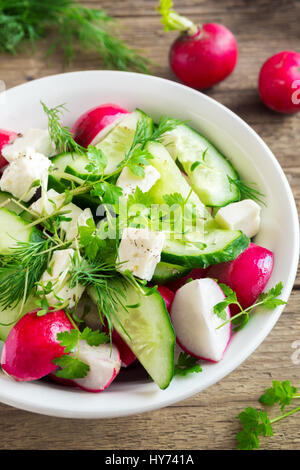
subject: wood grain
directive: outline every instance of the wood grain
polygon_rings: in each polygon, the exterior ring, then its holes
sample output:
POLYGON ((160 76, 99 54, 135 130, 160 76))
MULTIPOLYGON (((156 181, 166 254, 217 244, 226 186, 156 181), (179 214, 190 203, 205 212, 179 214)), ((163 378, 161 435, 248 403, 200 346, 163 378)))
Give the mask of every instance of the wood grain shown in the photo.
MULTIPOLYGON (((236 415, 247 406, 257 406, 257 398, 273 379, 283 380, 287 378, 300 387, 300 366, 292 362, 293 342, 300 339, 300 275, 299 271, 293 293, 282 317, 266 340, 241 366, 219 383, 192 398, 162 410, 126 418, 105 420, 71 420, 40 416, 19 410, 0 404, 1 427, 0 434, 0 449, 187 449, 230 449, 235 447, 234 436, 239 427, 236 415)), ((188 15, 196 22, 220 22, 228 26, 236 35, 239 47, 239 62, 231 77, 206 93, 232 109, 256 130, 271 148, 282 166, 290 182, 298 207, 300 200, 300 114, 292 116, 280 116, 266 109, 260 102, 257 91, 257 79, 260 67, 264 60, 272 54, 284 49, 299 50, 300 28, 300 2, 295 0, 259 0, 252 2, 245 0, 180 0, 176 2, 179 12, 188 15)), ((101 0, 81 2, 89 6, 101 6, 120 21, 119 34, 133 46, 142 49, 155 64, 152 69, 155 75, 175 80, 168 66, 168 50, 177 33, 164 34, 159 19, 154 9, 156 0, 101 0)), ((60 53, 56 53, 51 59, 46 61, 44 54, 47 47, 45 43, 32 55, 29 50, 15 57, 0 54, 0 79, 4 80, 8 88, 32 79, 65 71, 60 53)), ((276 424, 276 436, 263 440, 263 449, 300 449, 300 414, 276 424)), ((88 70, 101 68, 101 61, 93 52, 77 57, 70 70, 88 70)))

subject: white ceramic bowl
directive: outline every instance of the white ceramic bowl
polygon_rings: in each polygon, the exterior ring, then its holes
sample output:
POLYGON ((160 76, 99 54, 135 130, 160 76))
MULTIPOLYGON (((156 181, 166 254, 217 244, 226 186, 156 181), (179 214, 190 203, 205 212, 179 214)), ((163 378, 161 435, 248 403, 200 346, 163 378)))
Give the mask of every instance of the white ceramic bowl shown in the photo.
MULTIPOLYGON (((256 242, 272 250, 275 255, 275 266, 268 288, 280 281, 284 284, 282 299, 287 300, 293 286, 298 262, 299 246, 298 219, 294 200, 285 175, 269 148, 249 126, 231 111, 207 96, 182 85, 163 79, 139 74, 111 71, 87 71, 52 76, 30 82, 7 91, 0 101, 0 128, 22 131, 30 127, 46 127, 46 119, 41 106, 40 99, 50 106, 66 103, 70 112, 65 114, 65 124, 70 126, 82 112, 100 103, 113 102, 131 110, 138 106, 156 119, 162 115, 189 120, 191 125, 207 136, 233 163, 243 178, 250 182, 256 181, 266 197, 267 207, 262 209, 262 226, 256 242)), ((0 374, 0 401, 19 408, 48 415, 77 418, 99 418, 116 417, 149 411, 172 404, 195 394, 217 382, 237 367, 258 347, 274 326, 283 310, 282 306, 271 312, 260 312, 255 315, 244 330, 235 335, 222 361, 217 364, 204 364, 202 373, 183 378, 175 378, 165 391, 160 391, 155 384, 148 381, 114 382, 105 393, 91 394, 75 389, 70 389, 40 381, 32 383, 18 383, 0 374)))

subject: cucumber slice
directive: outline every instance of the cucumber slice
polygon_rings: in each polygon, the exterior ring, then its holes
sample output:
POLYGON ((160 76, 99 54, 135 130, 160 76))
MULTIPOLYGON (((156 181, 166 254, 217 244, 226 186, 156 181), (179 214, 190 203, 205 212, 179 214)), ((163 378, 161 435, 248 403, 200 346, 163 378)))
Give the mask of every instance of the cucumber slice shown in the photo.
POLYGON ((178 240, 167 240, 161 255, 162 261, 192 268, 196 267, 201 268, 205 268, 211 265, 230 261, 234 259, 248 247, 250 240, 240 231, 235 231, 216 229, 206 233, 204 240, 205 245, 200 242, 191 242, 189 243, 178 240))
POLYGON ((154 199, 156 204, 165 204, 164 196, 176 193, 179 193, 185 199, 189 197, 188 201, 195 204, 198 218, 202 220, 205 223, 212 219, 211 216, 202 203, 197 195, 193 190, 191 193, 191 187, 164 146, 159 143, 149 143, 147 149, 152 156, 151 163, 160 173, 160 178, 150 190, 149 194, 154 199))
POLYGON ((33 297, 29 297, 22 310, 20 312, 20 304, 13 309, 6 309, 4 310, 0 308, 0 341, 5 341, 7 337, 14 325, 21 317, 37 308, 35 301, 37 300, 33 297))
MULTIPOLYGON (((107 176, 116 170, 118 165, 124 158, 127 151, 131 146, 135 133, 138 121, 142 118, 150 135, 153 130, 153 120, 140 110, 136 110, 121 120, 121 121, 96 147, 102 150, 107 159, 107 166, 104 172, 107 176)), ((48 186, 61 193, 72 184, 60 176, 62 172, 71 174, 79 178, 84 179, 88 178, 92 181, 98 180, 102 174, 91 175, 86 169, 89 161, 86 155, 70 153, 62 153, 52 158, 54 169, 49 176, 48 186)))
POLYGON ((151 283, 156 284, 163 285, 175 280, 176 280, 185 276, 190 272, 190 268, 188 268, 178 265, 171 264, 163 262, 159 262, 156 267, 154 274, 152 278, 151 283))
POLYGON ((107 166, 105 170, 105 174, 109 174, 115 171, 119 163, 123 160, 133 141, 138 121, 142 119, 147 129, 150 137, 153 131, 153 120, 149 116, 139 109, 137 109, 125 117, 100 143, 95 146, 102 150, 108 161, 107 166))
POLYGON ((12 247, 16 246, 16 241, 27 242, 36 240, 40 238, 40 234, 39 230, 35 227, 26 227, 30 223, 13 212, 5 208, 0 208, 0 226, 3 227, 0 232, 0 254, 5 254, 9 253, 12 247))
MULTIPOLYGON (((19 206, 12 200, 10 202, 2 206, 18 215, 24 210, 19 206)), ((12 198, 12 196, 10 193, 6 192, 0 191, 0 205, 4 204, 7 200, 12 198)))
POLYGON ((177 160, 188 176, 195 191, 206 206, 217 206, 222 207, 232 202, 240 200, 240 190, 233 184, 229 183, 228 176, 235 180, 238 179, 238 174, 232 165, 225 156, 220 153, 207 139, 195 130, 186 125, 180 125, 165 135, 162 141, 167 148, 174 160, 177 160), (199 164, 192 167, 197 161, 199 164))
MULTIPOLYGON (((173 377, 174 373, 174 358, 175 334, 163 299, 157 291, 147 296, 140 293, 132 286, 128 284, 125 289, 126 301, 126 305, 140 305, 136 308, 128 308, 127 312, 121 305, 115 314, 131 338, 128 337, 116 319, 112 315, 112 321, 114 327, 133 352, 152 378, 161 389, 167 388, 173 377)), ((97 303, 95 292, 93 288, 89 288, 88 293, 94 302, 97 303)), ((146 294, 149 292, 149 288, 144 288, 146 294)))

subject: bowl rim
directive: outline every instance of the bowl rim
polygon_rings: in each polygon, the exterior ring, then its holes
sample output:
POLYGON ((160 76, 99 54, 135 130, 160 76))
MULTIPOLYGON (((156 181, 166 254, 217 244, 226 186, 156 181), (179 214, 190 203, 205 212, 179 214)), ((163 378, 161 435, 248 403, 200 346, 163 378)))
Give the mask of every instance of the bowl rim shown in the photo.
MULTIPOLYGON (((111 410, 90 410, 64 409, 46 401, 37 404, 30 397, 24 398, 21 393, 17 394, 11 393, 15 386, 20 387, 20 383, 8 381, 4 381, 9 387, 2 389, 0 382, 0 401, 5 404, 36 413, 58 417, 96 419, 118 417, 136 414, 161 408, 186 399, 207 388, 225 377, 239 366, 246 358, 250 356, 269 334, 278 320, 285 306, 279 306, 275 310, 264 329, 258 332, 256 339, 251 341, 236 360, 231 360, 231 365, 226 367, 226 371, 220 370, 203 385, 187 387, 185 391, 172 398, 168 397, 167 391, 162 391, 158 403, 155 399, 142 405, 115 412, 111 410)), ((278 174, 284 187, 288 201, 292 224, 294 242, 292 264, 282 292, 282 298, 287 300, 292 290, 297 271, 299 255, 299 223, 296 205, 292 191, 282 168, 271 150, 259 135, 241 118, 228 108, 214 99, 198 91, 171 80, 159 77, 131 72, 104 70, 86 70, 49 75, 11 88, 5 91, 8 95, 20 88, 24 89, 32 87, 35 83, 63 78, 70 76, 90 75, 94 74, 118 76, 130 76, 138 79, 165 82, 167 86, 185 89, 187 93, 197 96, 201 95, 201 99, 212 104, 227 114, 230 119, 236 122, 260 145, 272 163, 275 170, 278 174)))

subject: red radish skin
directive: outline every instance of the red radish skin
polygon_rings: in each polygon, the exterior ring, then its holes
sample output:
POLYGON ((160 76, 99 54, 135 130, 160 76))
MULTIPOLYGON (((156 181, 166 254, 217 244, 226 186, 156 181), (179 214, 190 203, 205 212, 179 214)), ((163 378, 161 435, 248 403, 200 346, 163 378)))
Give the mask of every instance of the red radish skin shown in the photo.
MULTIPOLYGON (((274 262, 274 254, 269 250, 260 246, 250 243, 249 247, 234 260, 229 262, 212 266, 208 270, 208 276, 217 280, 227 285, 236 292, 238 300, 244 309, 255 303, 258 297, 264 290, 269 280, 272 273, 274 262)), ((235 314, 240 311, 236 305, 231 305, 231 313, 235 314)))
MULTIPOLYGON (((119 351, 122 364, 123 367, 127 367, 133 363, 136 359, 136 357, 132 351, 127 344, 115 329, 113 329, 112 332, 112 343, 117 346, 117 347, 119 351)), ((104 327, 104 331, 108 336, 109 334, 109 329, 107 323, 106 323, 104 327)))
POLYGON ((180 81, 189 86, 198 89, 207 89, 220 82, 230 75, 233 71, 236 65, 238 56, 238 50, 236 41, 234 36, 225 26, 214 23, 206 23, 198 28, 194 34, 186 33, 178 37, 173 44, 170 51, 170 64, 173 71, 176 76, 180 81))
POLYGON ((39 379, 54 371, 57 367, 53 362, 54 359, 63 355, 64 349, 57 340, 57 333, 65 331, 70 331, 73 326, 66 315, 64 310, 60 310, 47 313, 46 315, 38 316, 36 311, 27 314, 20 319, 10 332, 4 344, 1 357, 1 366, 5 372, 18 381, 30 381, 39 379))
POLYGON ((161 295, 165 302, 168 312, 170 313, 172 305, 175 295, 175 293, 171 290, 164 286, 158 286, 157 290, 161 295))
POLYGON ((269 58, 263 65, 260 71, 258 83, 260 97, 265 105, 274 111, 288 114, 300 111, 300 53, 292 51, 282 51, 269 58))
POLYGON ((72 129, 74 140, 83 147, 87 147, 90 145, 96 145, 125 115, 130 112, 115 104, 108 103, 93 108, 87 111, 78 118, 72 129))
MULTIPOLYGON (((176 294, 173 304, 171 313, 171 317, 176 336, 177 344, 188 354, 199 359, 215 363, 222 359, 231 339, 232 333, 231 321, 221 328, 217 329, 224 321, 218 317, 213 311, 213 307, 224 299, 225 295, 219 285, 213 279, 207 278, 202 278, 191 282, 182 287, 176 294)), ((230 319, 230 310, 228 306, 226 309, 226 318, 230 319)))
POLYGON ((167 284, 168 289, 173 290, 171 291, 175 292, 186 283, 187 280, 192 279, 194 280, 206 277, 207 269, 198 268, 194 268, 190 273, 182 278, 178 279, 167 284))
POLYGON ((0 169, 7 165, 8 164, 7 160, 3 157, 1 151, 3 147, 13 142, 18 136, 18 134, 16 132, 4 130, 0 129, 0 169))

